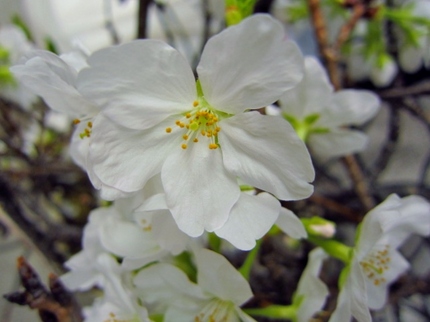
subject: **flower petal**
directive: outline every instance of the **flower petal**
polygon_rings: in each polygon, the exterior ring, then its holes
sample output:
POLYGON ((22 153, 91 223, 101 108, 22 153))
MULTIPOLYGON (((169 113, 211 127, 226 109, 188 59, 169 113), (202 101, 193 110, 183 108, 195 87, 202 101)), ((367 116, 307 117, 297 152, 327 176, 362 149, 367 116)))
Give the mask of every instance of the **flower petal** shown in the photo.
POLYGON ((346 281, 339 294, 338 297, 336 308, 328 322, 343 322, 350 321, 352 316, 361 322, 371 322, 372 320, 367 304, 367 295, 365 287, 366 286, 363 274, 359 264, 354 258, 351 264, 349 274, 346 281))
POLYGON ((94 122, 91 138, 89 157, 89 166, 102 183, 125 192, 130 192, 137 191, 143 188, 146 182, 157 173, 161 171, 162 164, 171 151, 180 148, 181 137, 172 133, 167 134, 164 129, 163 123, 166 127, 174 122, 174 118, 170 118, 160 125, 144 131, 140 131, 127 129, 112 122, 101 114, 94 122))
POLYGON ((291 211, 285 208, 281 208, 278 219, 277 218, 276 224, 282 231, 291 237, 296 239, 307 238, 307 233, 302 223, 296 215, 291 211))
POLYGON ((317 113, 322 115, 322 110, 330 103, 333 92, 333 88, 328 78, 326 71, 319 61, 313 57, 310 56, 305 58, 305 75, 299 84, 283 94, 279 101, 283 113, 290 115, 302 120, 308 115, 317 113))
POLYGON ((294 43, 286 41, 283 28, 279 22, 267 15, 258 14, 245 19, 239 24, 228 28, 208 41, 205 47, 197 70, 205 98, 215 109, 234 114, 250 109, 260 108, 275 102, 281 95, 285 91, 297 84, 303 76, 303 59, 299 50, 294 43))
POLYGON ((368 121, 376 115, 380 107, 380 100, 373 92, 362 90, 342 90, 335 93, 334 94, 332 103, 321 116, 320 120, 317 123, 318 126, 331 128, 334 127, 346 125, 360 125, 368 121))
POLYGON ((203 293, 198 285, 191 282, 183 271, 172 265, 164 263, 159 263, 140 270, 134 278, 133 282, 136 287, 136 292, 141 299, 152 307, 154 311, 162 313, 175 301, 183 297, 188 298, 190 297, 194 300, 203 300, 207 298, 203 293))
POLYGON ((104 223, 100 231, 100 237, 102 245, 111 252, 118 256, 129 258, 139 258, 152 255, 160 250, 152 235, 150 232, 146 232, 140 228, 140 227, 133 223, 120 220, 110 220, 104 223))
POLYGON ((409 264, 396 250, 390 252, 390 262, 387 266, 388 268, 381 277, 382 277, 386 280, 377 285, 374 284, 372 280, 366 278, 366 287, 367 291, 368 301, 367 305, 372 309, 377 310, 381 309, 386 303, 387 297, 388 285, 395 280, 409 268, 409 264))
POLYGON ((54 54, 46 51, 39 50, 33 52, 26 57, 22 59, 22 64, 11 67, 13 74, 27 87, 33 92, 43 98, 50 108, 68 115, 75 118, 79 118, 86 115, 98 113, 98 109, 89 101, 82 96, 75 87, 77 74, 75 70, 69 66, 60 58, 54 54))
POLYGON ((245 278, 230 264, 224 256, 206 249, 202 249, 195 252, 195 256, 198 274, 197 279, 199 284, 203 290, 210 294, 214 295, 220 299, 231 301, 237 305, 241 305, 252 297, 253 294, 249 285, 245 278))
POLYGON ((269 192, 283 200, 293 200, 306 198, 313 193, 313 187, 307 183, 314 179, 314 170, 307 150, 304 144, 297 136, 290 124, 281 118, 273 116, 263 116, 256 112, 248 112, 231 117, 221 122, 221 130, 218 134, 222 152, 224 164, 228 171, 237 176, 248 184, 269 192))
POLYGON ((298 322, 308 322, 316 312, 320 311, 325 304, 326 298, 329 293, 327 286, 319 279, 319 276, 323 262, 328 256, 321 248, 317 248, 309 253, 308 262, 306 267, 301 276, 297 289, 297 294, 305 296, 297 311, 298 322))
POLYGON ((183 233, 178 227, 169 210, 168 209, 165 198, 165 194, 161 193, 152 196, 145 201, 135 212, 133 216, 136 222, 149 222, 151 227, 154 238, 163 249, 170 251, 173 255, 177 255, 184 251, 190 236, 183 233))
POLYGON ((240 198, 234 206, 226 223, 219 229, 215 230, 216 235, 227 240, 236 247, 242 250, 251 250, 255 245, 257 240, 264 236, 269 230, 277 219, 281 207, 279 201, 268 193, 262 193, 256 196, 241 193, 240 198))
POLYGON ((311 155, 323 162, 327 161, 329 159, 346 155, 362 151, 367 147, 368 141, 368 136, 360 131, 344 129, 336 129, 327 133, 312 133, 308 139, 311 155))
POLYGON ((197 98, 194 76, 185 58, 177 51, 163 42, 156 40, 138 40, 129 43, 100 50, 93 54, 88 60, 90 68, 82 70, 78 76, 78 87, 82 93, 102 106, 103 111, 112 121, 131 129, 147 129, 162 121, 170 115, 181 113, 192 108, 193 101, 197 98))
POLYGON ((224 169, 220 149, 212 150, 202 143, 191 143, 186 151, 180 148, 179 144, 170 151, 170 155, 165 162, 161 173, 163 185, 166 193, 166 201, 179 228, 189 236, 196 237, 202 234, 204 230, 213 231, 223 226, 227 220, 233 206, 239 198, 240 190, 235 178, 224 169))

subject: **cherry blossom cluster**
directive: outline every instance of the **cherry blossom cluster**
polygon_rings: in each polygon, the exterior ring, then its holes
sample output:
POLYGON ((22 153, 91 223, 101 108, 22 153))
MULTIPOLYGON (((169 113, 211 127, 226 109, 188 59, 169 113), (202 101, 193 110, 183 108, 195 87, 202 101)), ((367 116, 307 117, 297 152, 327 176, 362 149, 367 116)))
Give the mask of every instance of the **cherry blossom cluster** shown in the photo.
POLYGON ((409 268, 409 264, 397 250, 411 234, 430 236, 430 204, 420 196, 399 197, 393 194, 367 214, 357 230, 354 246, 349 247, 334 239, 334 224, 329 222, 306 222, 281 205, 281 201, 306 199, 313 193, 314 163, 365 150, 368 139, 364 133, 350 127, 364 124, 376 115, 381 103, 371 91, 347 89, 335 92, 322 65, 314 57, 303 57, 296 44, 285 39, 283 26, 269 15, 255 14, 210 38, 204 47, 195 74, 184 56, 163 41, 151 39, 140 40, 105 48, 90 54, 83 49, 61 55, 42 50, 26 50, 20 61, 10 63, 14 79, 43 99, 51 109, 69 116, 74 128, 70 144, 70 156, 84 170, 103 199, 112 201, 112 205, 92 210, 84 230, 83 249, 65 263, 69 271, 61 279, 72 290, 88 290, 96 286, 104 292, 84 313, 87 322, 142 321, 188 322, 255 321, 251 316, 274 317, 304 322, 323 309, 329 292, 319 275, 323 264, 330 256, 343 261, 344 268, 339 279, 340 294, 330 321, 348 322, 353 317, 361 322, 371 322, 370 309, 380 309, 386 303, 387 287, 409 268), (245 269, 237 270, 222 254, 208 249, 207 245, 213 237, 240 250, 254 250, 259 240, 276 227, 294 239, 307 239, 317 246, 311 253, 290 305, 261 308, 242 308, 253 296, 245 269))

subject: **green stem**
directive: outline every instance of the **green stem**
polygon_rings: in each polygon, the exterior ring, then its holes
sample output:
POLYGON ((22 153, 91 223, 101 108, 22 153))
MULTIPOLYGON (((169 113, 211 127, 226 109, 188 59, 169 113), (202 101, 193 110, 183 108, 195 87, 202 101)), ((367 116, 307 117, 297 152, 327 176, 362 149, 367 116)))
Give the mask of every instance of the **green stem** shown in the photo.
POLYGON ((349 264, 352 250, 352 248, 342 243, 335 240, 329 239, 329 240, 316 237, 312 236, 308 236, 308 241, 324 249, 325 252, 331 256, 340 260, 346 264, 349 264))
POLYGON ((238 271, 243 275, 245 279, 249 281, 250 274, 252 267, 253 264, 258 253, 262 243, 262 239, 256 241, 256 245, 255 246, 248 254, 245 261, 238 271))
POLYGON ((271 305, 263 308, 257 308, 243 309, 244 312, 250 315, 262 316, 270 318, 281 319, 286 319, 295 321, 296 319, 297 314, 297 310, 295 306, 294 306, 271 305))

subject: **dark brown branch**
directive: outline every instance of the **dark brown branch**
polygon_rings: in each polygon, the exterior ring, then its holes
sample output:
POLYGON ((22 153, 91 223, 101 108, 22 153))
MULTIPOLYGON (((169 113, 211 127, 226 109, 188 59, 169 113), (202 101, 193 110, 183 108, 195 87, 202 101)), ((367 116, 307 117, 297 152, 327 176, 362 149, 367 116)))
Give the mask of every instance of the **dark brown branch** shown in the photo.
POLYGON ((49 274, 49 291, 41 282, 37 273, 31 265, 30 266, 22 256, 17 259, 17 265, 18 271, 24 291, 18 291, 3 295, 4 298, 10 302, 20 305, 27 305, 32 309, 38 311, 39 315, 43 322, 78 322, 83 320, 78 311, 80 310, 75 311, 74 302, 71 294, 65 288, 55 274, 49 274))
POLYGON ((141 0, 139 1, 138 22, 137 39, 142 39, 147 38, 147 34, 148 16, 148 12, 149 6, 152 1, 153 0, 141 0))

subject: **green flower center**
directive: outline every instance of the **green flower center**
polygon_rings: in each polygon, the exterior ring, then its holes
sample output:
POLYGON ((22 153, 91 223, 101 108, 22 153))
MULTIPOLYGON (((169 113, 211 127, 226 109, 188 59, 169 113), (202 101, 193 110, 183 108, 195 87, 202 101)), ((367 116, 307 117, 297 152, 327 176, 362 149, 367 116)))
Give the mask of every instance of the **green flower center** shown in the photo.
POLYGON ((315 123, 319 120, 320 116, 319 114, 311 114, 307 116, 302 120, 297 119, 296 117, 288 114, 283 114, 284 118, 292 125, 296 132, 299 137, 305 142, 306 142, 310 134, 317 133, 328 133, 330 129, 315 126, 315 123))

